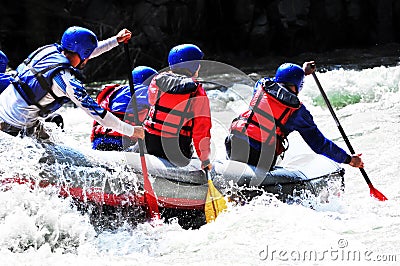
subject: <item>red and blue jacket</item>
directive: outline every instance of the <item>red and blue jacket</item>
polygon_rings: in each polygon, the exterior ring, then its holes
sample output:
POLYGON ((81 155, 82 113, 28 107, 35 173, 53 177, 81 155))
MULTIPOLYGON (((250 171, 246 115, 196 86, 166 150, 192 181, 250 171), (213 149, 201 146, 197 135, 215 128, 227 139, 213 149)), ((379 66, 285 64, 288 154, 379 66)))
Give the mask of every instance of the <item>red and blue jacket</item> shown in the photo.
POLYGON ((209 100, 203 86, 193 78, 171 72, 165 72, 157 75, 153 78, 149 86, 149 102, 151 106, 149 113, 144 123, 145 130, 151 134, 168 138, 177 138, 179 135, 191 137, 199 159, 203 162, 207 161, 210 155, 211 121, 211 117, 209 100))
MULTIPOLYGON (((121 86, 118 84, 105 86, 96 98, 97 103, 106 110, 109 111, 122 120, 133 125, 134 125, 133 105, 130 103, 131 99, 130 85, 121 86)), ((118 132, 104 127, 96 121, 94 121, 91 135, 92 147, 94 150, 99 143, 109 143, 117 146, 122 149, 122 135, 118 132)), ((134 84, 137 106, 139 114, 139 119, 142 123, 145 118, 149 109, 148 98, 148 87, 142 84, 134 84)))
MULTIPOLYGON (((269 93, 260 93, 265 91, 267 83, 271 87, 275 86, 272 79, 262 78, 255 84, 254 91, 254 95, 249 110, 242 114, 239 119, 235 119, 231 127, 232 134, 241 130, 249 137, 241 137, 246 139, 253 148, 260 150, 264 142, 271 140, 275 133, 277 137, 276 144, 276 155, 281 154, 284 150, 281 144, 282 139, 284 139, 292 132, 297 130, 304 140, 315 153, 323 155, 338 163, 349 163, 351 156, 345 151, 323 135, 315 123, 311 114, 303 104, 293 105, 291 106, 275 99, 279 98, 281 99, 288 97, 292 99, 288 102, 294 103, 297 96, 294 94, 281 93, 286 89, 282 88, 278 88, 279 94, 272 95, 269 93), (251 118, 257 117, 256 122, 248 122, 250 115, 258 112, 253 111, 261 108, 265 111, 265 115, 260 114, 251 118), (247 125, 247 131, 243 131, 245 124, 237 124, 243 116, 247 125), (263 95, 261 103, 265 103, 260 105, 260 101, 256 101, 263 95), (275 120, 275 132, 272 132, 273 126, 275 120)), ((244 136, 239 134, 238 137, 244 136)))

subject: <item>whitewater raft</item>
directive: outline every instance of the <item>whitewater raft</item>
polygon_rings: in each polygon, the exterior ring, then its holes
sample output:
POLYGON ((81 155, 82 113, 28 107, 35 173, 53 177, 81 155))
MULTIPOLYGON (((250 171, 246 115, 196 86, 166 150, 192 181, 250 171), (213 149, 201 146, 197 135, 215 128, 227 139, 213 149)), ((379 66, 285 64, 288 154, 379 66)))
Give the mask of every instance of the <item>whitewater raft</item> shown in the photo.
MULTIPOLYGON (((108 207, 145 207, 143 195, 143 178, 139 153, 125 152, 103 152, 95 151, 94 155, 102 158, 96 162, 76 150, 64 146, 49 144, 45 144, 45 152, 39 160, 41 170, 38 178, 34 180, 23 177, 16 177, 2 181, 5 183, 16 182, 21 183, 28 182, 42 187, 51 185, 59 188, 62 196, 69 196, 80 202, 92 203, 103 208, 108 207)), ((227 199, 236 202, 246 202, 264 193, 269 193, 286 202, 294 201, 311 195, 321 201, 327 201, 334 185, 333 193, 340 194, 344 184, 344 169, 324 156, 312 154, 295 157, 289 165, 275 167, 272 171, 262 171, 241 162, 225 160, 213 162, 214 168, 211 172, 214 185, 227 199)), ((167 161, 151 155, 145 155, 147 164, 148 173, 161 210, 169 218, 175 215, 186 214, 197 219, 196 223, 189 223, 189 227, 195 227, 205 221, 202 215, 208 188, 207 179, 198 159, 193 159, 187 167, 176 167, 167 161)))

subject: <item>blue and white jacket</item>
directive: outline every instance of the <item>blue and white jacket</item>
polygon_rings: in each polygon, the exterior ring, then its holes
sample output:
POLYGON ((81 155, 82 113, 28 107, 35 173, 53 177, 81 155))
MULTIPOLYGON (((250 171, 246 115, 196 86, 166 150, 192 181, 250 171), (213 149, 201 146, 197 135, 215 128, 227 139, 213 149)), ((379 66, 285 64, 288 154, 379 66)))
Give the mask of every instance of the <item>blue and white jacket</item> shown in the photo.
MULTIPOLYGON (((133 135, 134 129, 132 125, 125 123, 99 106, 88 94, 82 83, 77 77, 77 73, 75 69, 70 66, 68 60, 61 52, 58 45, 49 45, 44 48, 40 48, 32 54, 33 58, 30 63, 35 62, 32 72, 32 67, 28 67, 23 63, 17 68, 19 79, 9 85, 0 95, 0 119, 17 128, 28 128, 36 124, 40 117, 52 112, 59 108, 64 103, 70 100, 83 110, 90 116, 104 126, 116 130, 122 134, 130 136, 133 135), (41 82, 35 77, 34 72, 43 69, 47 68, 51 66, 55 67, 43 73, 44 78, 41 82), (28 87, 22 88, 23 83, 28 85, 28 87), (48 84, 43 83, 43 80, 48 84)), ((119 45, 115 36, 106 40, 99 42, 97 47, 89 58, 97 56, 119 45)))

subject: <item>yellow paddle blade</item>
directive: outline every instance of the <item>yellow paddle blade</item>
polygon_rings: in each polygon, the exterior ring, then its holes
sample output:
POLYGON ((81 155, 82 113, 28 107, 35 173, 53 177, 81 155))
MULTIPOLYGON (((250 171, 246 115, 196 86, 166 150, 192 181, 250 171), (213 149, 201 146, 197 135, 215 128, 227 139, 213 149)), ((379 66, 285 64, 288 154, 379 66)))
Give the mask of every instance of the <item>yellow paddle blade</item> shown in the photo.
POLYGON ((226 202, 224 197, 223 196, 215 187, 212 181, 213 180, 208 180, 208 191, 205 204, 205 214, 207 223, 208 223, 216 219, 216 218, 221 212, 226 210, 227 208, 226 202))

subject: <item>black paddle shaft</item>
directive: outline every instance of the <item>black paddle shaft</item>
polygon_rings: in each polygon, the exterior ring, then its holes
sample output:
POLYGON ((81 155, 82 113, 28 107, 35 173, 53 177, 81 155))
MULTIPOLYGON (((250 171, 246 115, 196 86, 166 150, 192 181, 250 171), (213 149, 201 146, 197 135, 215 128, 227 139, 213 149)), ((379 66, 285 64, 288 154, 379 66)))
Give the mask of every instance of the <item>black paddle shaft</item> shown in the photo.
MULTIPOLYGON (((338 119, 332 107, 328 98, 319 81, 314 71, 312 74, 315 81, 326 104, 333 118, 334 119, 338 129, 340 132, 351 154, 355 154, 355 152, 353 148, 338 119)), ((368 185, 372 184, 367 174, 363 168, 359 168, 364 178, 368 185)))
MULTIPOLYGON (((159 212, 157 199, 150 181, 148 177, 147 167, 144 152, 144 142, 142 138, 138 138, 139 149, 142 169, 143 175, 144 187, 145 191, 144 196, 145 201, 147 204, 146 210, 147 214, 150 218, 160 220, 160 212, 159 212)), ((133 110, 134 118, 135 125, 141 125, 139 118, 137 104, 132 73, 128 42, 124 42, 124 47, 127 61, 128 77, 130 87, 131 97, 131 101, 133 106, 133 110)))
MULTIPOLYGON (((131 71, 131 63, 128 42, 124 42, 124 48, 126 56, 127 63, 129 72, 128 73, 128 77, 131 95, 131 101, 133 106, 133 110, 134 120, 135 125, 140 125, 140 122, 138 113, 137 100, 136 98, 134 85, 133 78, 131 71)), ((138 139, 138 140, 140 156, 144 156, 144 146, 143 139, 139 138, 138 139)))

